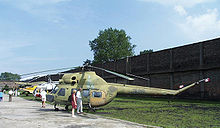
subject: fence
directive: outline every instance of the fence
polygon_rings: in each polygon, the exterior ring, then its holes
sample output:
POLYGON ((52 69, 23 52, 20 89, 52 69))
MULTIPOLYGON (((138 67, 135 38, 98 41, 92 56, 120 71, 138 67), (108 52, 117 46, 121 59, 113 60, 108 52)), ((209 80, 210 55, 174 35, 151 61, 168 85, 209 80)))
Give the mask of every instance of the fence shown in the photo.
POLYGON ((211 82, 194 87, 179 95, 180 97, 184 97, 196 99, 211 99, 216 100, 220 99, 220 38, 215 39, 192 44, 174 48, 164 50, 132 57, 128 57, 114 62, 110 62, 102 64, 98 64, 94 66, 96 66, 111 70, 120 73, 125 74, 127 73, 148 78, 151 80, 149 81, 138 79, 132 82, 122 79, 102 71, 97 71, 95 72, 109 82, 116 82, 123 83, 136 84, 142 86, 154 87, 170 89, 178 89, 179 85, 191 83, 207 77, 211 78, 211 82))

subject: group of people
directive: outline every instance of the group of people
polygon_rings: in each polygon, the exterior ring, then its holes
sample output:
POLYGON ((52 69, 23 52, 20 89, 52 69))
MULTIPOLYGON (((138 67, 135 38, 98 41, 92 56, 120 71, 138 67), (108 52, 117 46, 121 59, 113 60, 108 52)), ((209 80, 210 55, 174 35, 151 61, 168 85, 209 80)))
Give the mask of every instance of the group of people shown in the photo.
MULTIPOLYGON (((71 96, 72 110, 72 117, 75 117, 75 109, 77 109, 77 114, 79 114, 83 113, 82 97, 81 93, 82 89, 83 88, 79 88, 76 92, 76 90, 73 90, 73 92, 71 96)), ((46 92, 44 89, 42 89, 40 95, 41 93, 42 107, 43 108, 45 108, 46 96, 47 93, 46 92)))
MULTIPOLYGON (((12 102, 12 97, 13 95, 16 96, 20 95, 20 92, 19 94, 16 88, 14 92, 11 88, 8 92, 9 98, 9 102, 12 102)), ((0 89, 0 90, 0 102, 3 101, 3 94, 7 91, 0 89)))
POLYGON ((81 92, 82 88, 79 88, 76 92, 76 90, 73 91, 71 100, 72 106, 72 117, 75 117, 75 113, 74 115, 75 112, 75 109, 77 109, 77 114, 83 113, 82 99, 81 92))
MULTIPOLYGON (((77 109, 77 114, 79 114, 83 113, 82 97, 81 93, 82 89, 83 88, 79 88, 76 92, 76 90, 73 90, 73 92, 71 96, 72 110, 72 117, 75 117, 75 109, 77 109)), ((42 88, 40 95, 41 93, 42 107, 43 108, 45 108, 46 96, 47 92, 43 89, 42 88)), ((7 93, 9 93, 9 101, 12 101, 12 96, 14 92, 11 90, 7 93)), ((0 101, 4 100, 3 99, 3 93, 0 89, 0 101)))

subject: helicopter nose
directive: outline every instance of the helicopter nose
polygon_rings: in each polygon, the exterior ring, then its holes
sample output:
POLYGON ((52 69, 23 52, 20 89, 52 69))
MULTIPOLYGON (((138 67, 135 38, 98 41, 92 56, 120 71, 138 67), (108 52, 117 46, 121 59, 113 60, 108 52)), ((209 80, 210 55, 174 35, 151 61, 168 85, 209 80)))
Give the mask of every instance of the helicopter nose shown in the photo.
POLYGON ((46 100, 50 102, 53 102, 54 100, 54 96, 52 95, 46 95, 46 100))

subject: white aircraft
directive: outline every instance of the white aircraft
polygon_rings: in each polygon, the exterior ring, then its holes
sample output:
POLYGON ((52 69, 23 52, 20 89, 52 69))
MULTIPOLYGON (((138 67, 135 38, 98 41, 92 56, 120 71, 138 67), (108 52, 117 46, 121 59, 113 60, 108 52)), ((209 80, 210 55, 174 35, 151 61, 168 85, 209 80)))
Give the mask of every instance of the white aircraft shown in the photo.
POLYGON ((41 97, 40 92, 43 90, 47 91, 45 92, 50 92, 51 91, 55 88, 58 83, 59 85, 59 82, 57 81, 52 81, 49 77, 48 82, 42 83, 37 86, 33 92, 33 95, 36 97, 41 97))

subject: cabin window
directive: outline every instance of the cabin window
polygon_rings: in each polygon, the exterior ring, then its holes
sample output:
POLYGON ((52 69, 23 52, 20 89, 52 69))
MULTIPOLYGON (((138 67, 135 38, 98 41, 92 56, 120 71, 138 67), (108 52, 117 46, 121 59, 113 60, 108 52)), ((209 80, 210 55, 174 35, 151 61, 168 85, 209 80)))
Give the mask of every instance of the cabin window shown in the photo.
POLYGON ((63 88, 61 88, 57 95, 60 96, 65 96, 65 89, 63 88))
POLYGON ((94 92, 92 93, 93 97, 99 97, 97 98, 102 97, 102 92, 94 92))
POLYGON ((83 89, 82 94, 84 97, 88 97, 90 95, 90 91, 88 90, 84 90, 83 89))

